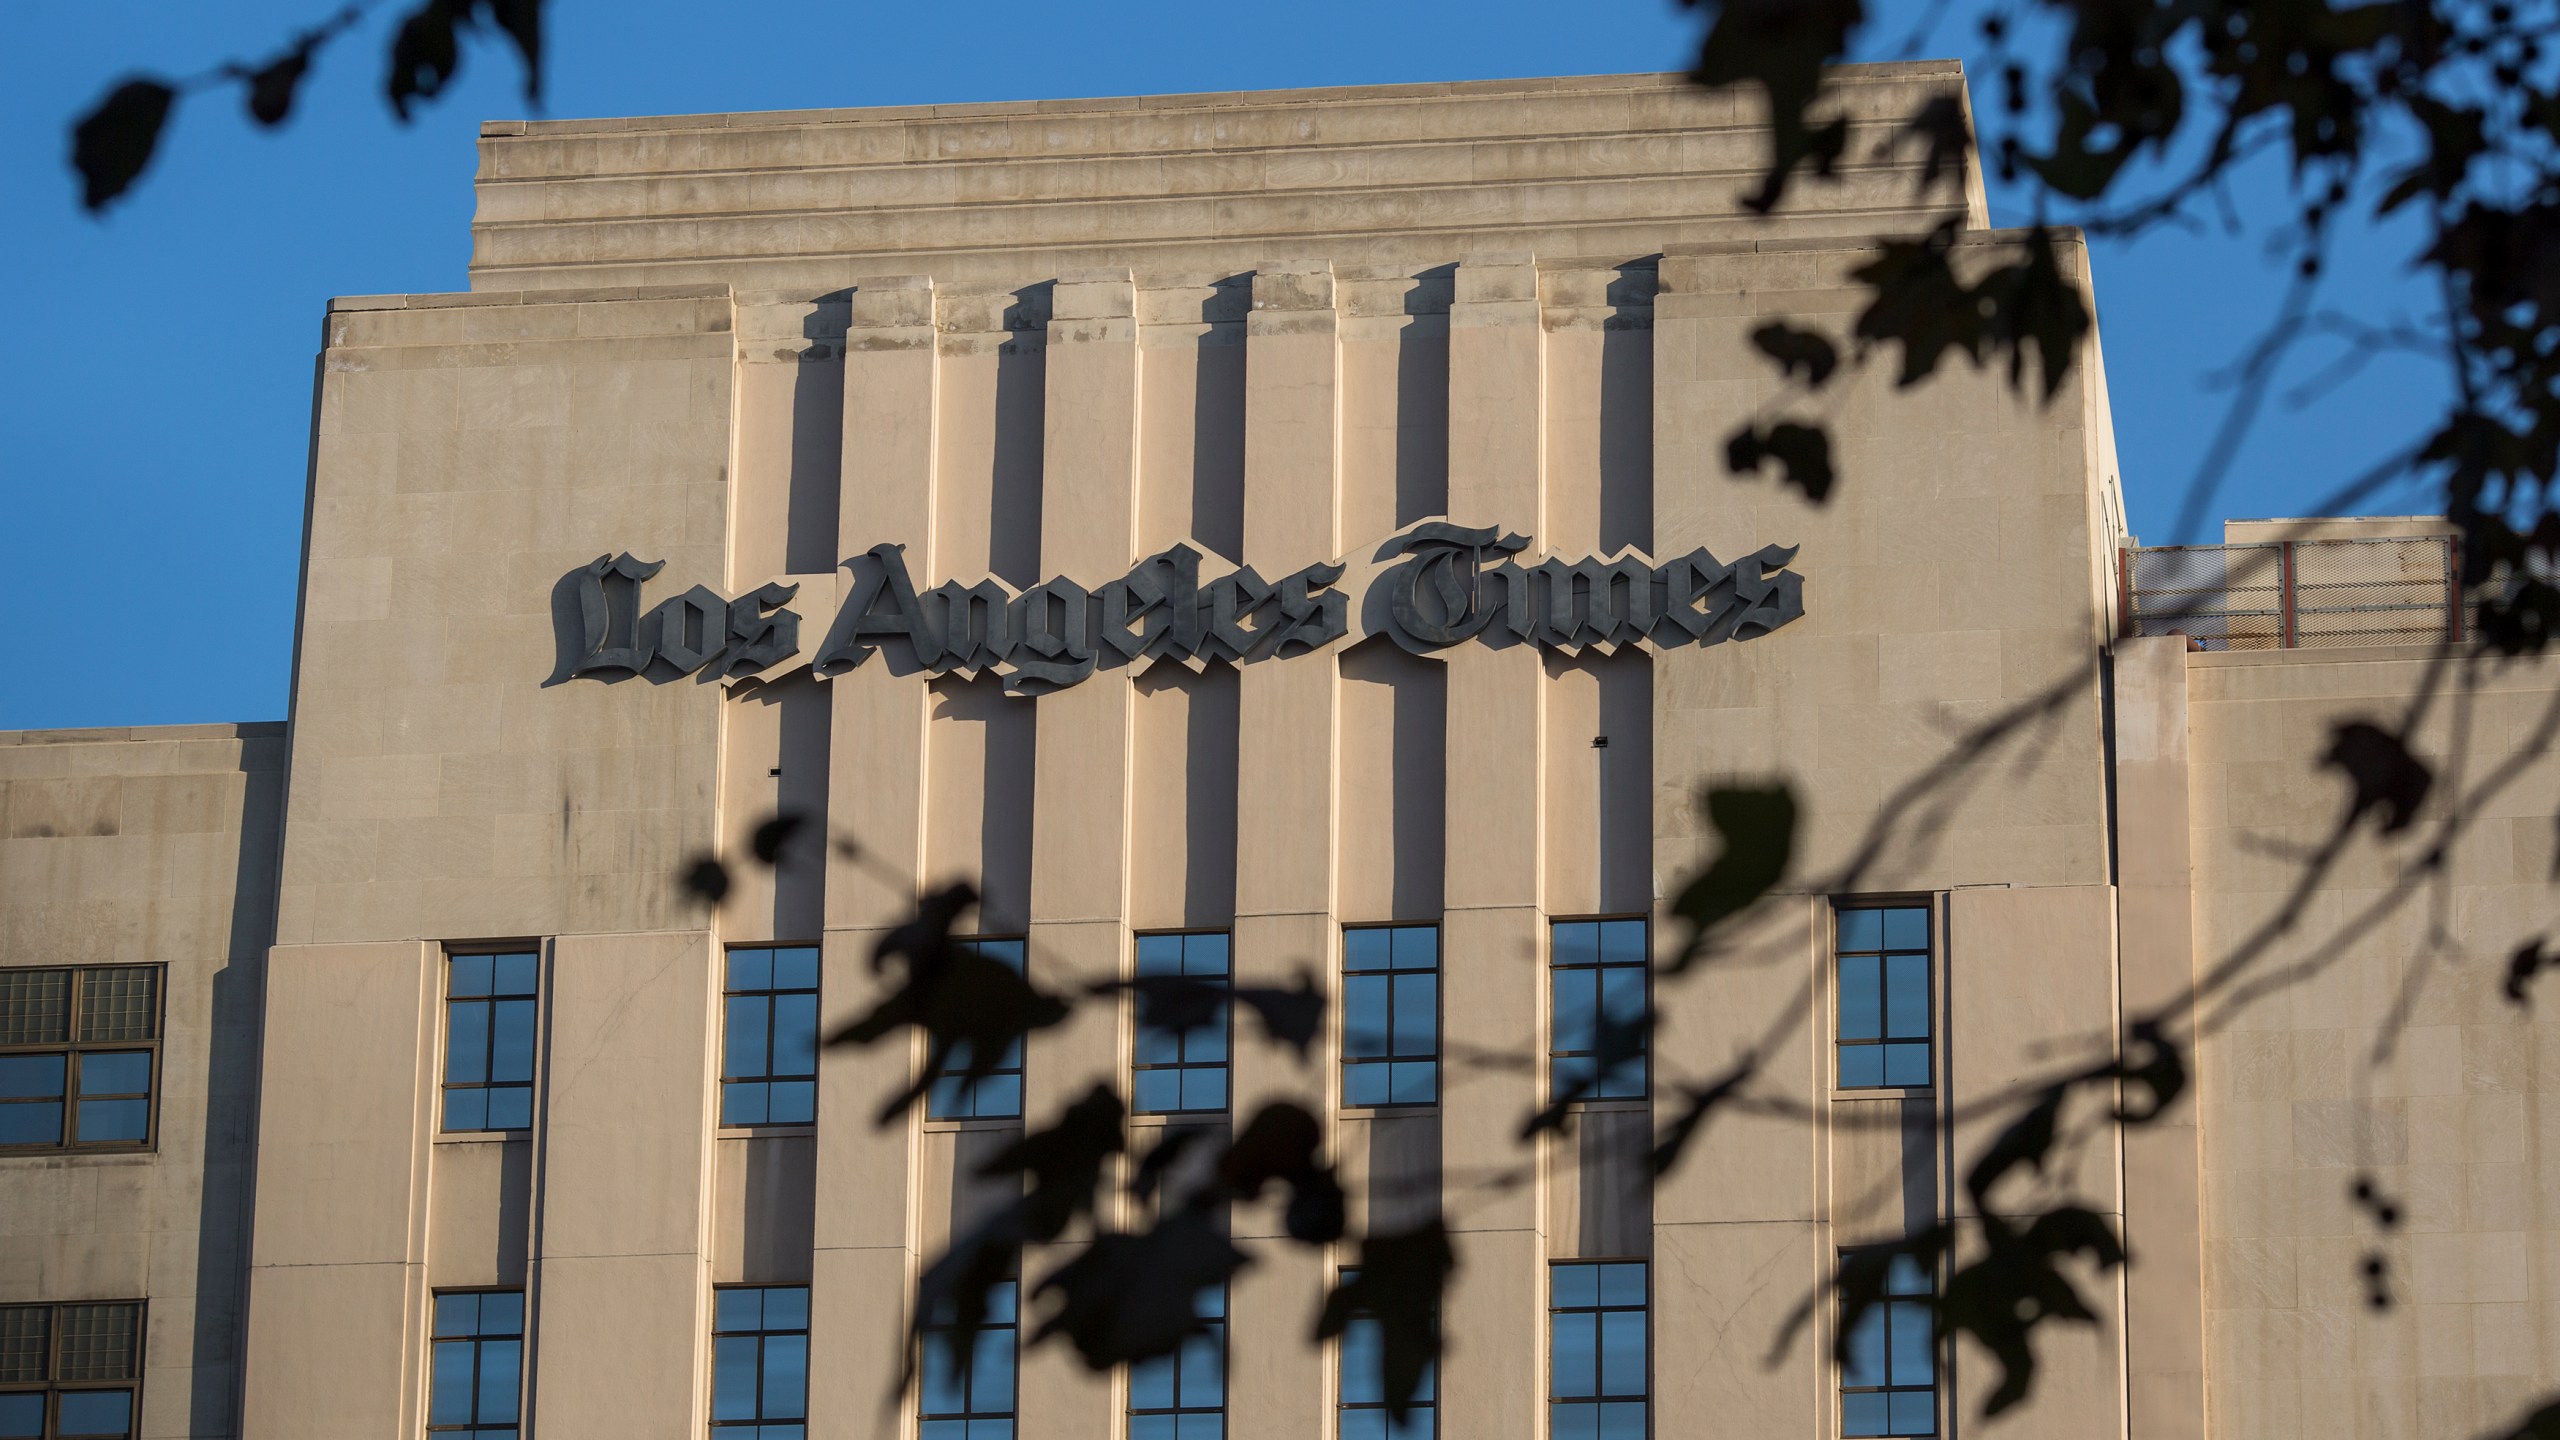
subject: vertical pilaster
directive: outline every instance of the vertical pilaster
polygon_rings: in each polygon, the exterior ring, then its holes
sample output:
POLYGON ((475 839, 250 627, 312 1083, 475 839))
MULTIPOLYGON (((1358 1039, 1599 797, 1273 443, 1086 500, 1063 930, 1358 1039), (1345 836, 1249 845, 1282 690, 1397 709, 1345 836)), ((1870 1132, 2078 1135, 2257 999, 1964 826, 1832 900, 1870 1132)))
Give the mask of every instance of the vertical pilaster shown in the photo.
MULTIPOLYGON (((918 1119, 882 1130, 870 1118, 882 1099, 906 1084, 916 1060, 911 1044, 825 1051, 821 1058, 811 1319, 813 1352, 840 1361, 811 1368, 810 1426, 816 1440, 880 1434, 880 1396, 900 1352, 921 1242, 916 1214, 918 1119)), ((880 934, 910 912, 924 868, 929 689, 922 674, 895 674, 885 653, 833 678, 828 810, 837 832, 863 847, 868 864, 830 854, 822 998, 829 1032, 869 1006, 877 989, 867 959, 880 934)), ((935 290, 929 278, 867 280, 852 297, 846 344, 842 492, 836 547, 839 562, 887 538, 906 543, 911 569, 928 569, 932 552, 939 397, 935 290)))
MULTIPOLYGON (((1339 664, 1329 654, 1243 667, 1240 673, 1237 868, 1234 961, 1239 985, 1287 985, 1300 965, 1313 968, 1326 986, 1335 974, 1339 664)), ((1341 353, 1334 279, 1328 262, 1263 267, 1256 273, 1247 325, 1244 488, 1244 542, 1265 576, 1284 574, 1339 554, 1341 353)), ((1298 1342, 1328 1283, 1322 1255, 1279 1241, 1258 1248, 1262 1259, 1239 1278, 1230 1301, 1236 1336, 1253 1338, 1230 1346, 1230 1415, 1253 1417, 1262 1434, 1312 1436, 1329 1433, 1331 1378, 1321 1353, 1298 1342)), ((1240 1122, 1267 1100, 1292 1097, 1324 1114, 1335 1102, 1332 1067, 1307 1068, 1283 1051, 1247 1040, 1235 1058, 1235 1112, 1240 1122)), ((1277 1236, 1276 1211, 1235 1216, 1239 1235, 1277 1236)))
MULTIPOLYGON (((1467 644, 1444 651, 1447 667, 1447 844, 1443 957, 1446 1047, 1452 1055, 1541 1053, 1545 949, 1542 879, 1544 676, 1536 647, 1467 644)), ((1539 535, 1545 526, 1545 343, 1536 266, 1519 257, 1460 264, 1450 311, 1448 502, 1452 519, 1539 535)), ((1477 1189, 1461 1181, 1446 1198, 1461 1259, 1446 1317, 1451 1343, 1441 1390, 1445 1434, 1528 1436, 1543 1434, 1543 1186, 1477 1189)), ((1457 1177, 1483 1176, 1528 1162, 1517 1129, 1541 1101, 1538 1070, 1469 1066, 1461 1059, 1443 1067, 1443 1173, 1457 1177)))
MULTIPOLYGON (((1109 671, 1038 699, 1029 961, 1033 977, 1053 989, 1123 974, 1129 949, 1127 913, 1133 691, 1126 671, 1109 671)), ((1132 276, 1124 269, 1062 275, 1055 285, 1048 335, 1043 452, 1041 562, 1043 572, 1102 580, 1123 574, 1136 558, 1140 357, 1132 276)), ((1026 1125, 1038 1128, 1100 1079, 1126 1090, 1120 1040, 1122 1005, 1084 1004, 1063 1027, 1034 1036, 1026 1061, 1026 1125)), ((1065 1345, 1025 1353, 1021 1389, 1021 1440, 1063 1440, 1113 1431, 1113 1387, 1095 1381, 1065 1345)), ((1024 1256, 1025 1281, 1035 1280, 1061 1257, 1036 1253, 1024 1256)))
MULTIPOLYGON (((2160 1016, 2172 1034, 2193 1033, 2189 1015, 2196 976, 2189 792, 2187 654, 2183 636, 2119 640, 2114 659, 2117 897, 2121 1009, 2126 1017, 2160 1016)), ((2125 1270, 2127 1371, 2131 1432, 2143 1440, 2201 1440, 2205 1434, 2204 1327, 2201 1155, 2197 1100, 2203 1089, 2199 1073, 2171 1109, 2149 1124, 2124 1129, 2125 1243, 2141 1260, 2125 1270)))

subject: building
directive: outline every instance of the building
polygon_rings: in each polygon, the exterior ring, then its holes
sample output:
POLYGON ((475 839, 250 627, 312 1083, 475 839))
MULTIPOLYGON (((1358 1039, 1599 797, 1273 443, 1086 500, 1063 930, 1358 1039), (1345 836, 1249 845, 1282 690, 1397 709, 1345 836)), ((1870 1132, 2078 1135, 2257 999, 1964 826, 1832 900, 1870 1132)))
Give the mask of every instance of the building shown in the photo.
MULTIPOLYGON (((1872 366, 1830 396, 1842 482, 1826 505, 1723 468, 1724 436, 1781 390, 1746 334, 1770 314, 1846 322, 1872 239, 1961 219, 1965 262, 2005 254, 1974 177, 1926 187, 1891 126, 1961 73, 1918 63, 1843 72, 1855 133, 1842 174, 1761 222, 1736 202, 1765 142, 1746 105, 1663 76, 486 126, 469 294, 338 299, 321 350, 293 708, 288 724, 10 734, 0 755, 0 1435, 638 1437, 1358 1440, 1385 1432, 1367 1370, 1305 1340, 1340 1252, 1269 1246, 1220 1300, 1221 1365, 1096 1380, 1062 1347, 991 1338, 983 1385, 889 1405, 917 1267, 1003 1196, 976 1166, 1103 1077, 1138 1098, 1133 1136, 1305 1095, 1324 1113, 1358 1228, 1449 1216, 1461 1249, 1429 1419, 1446 1436, 1973 1434, 2160 1439, 2473 1434, 2560 1385, 2560 1237, 2542 1097, 2560 1088, 2545 1014, 2500 996, 2505 957, 2549 916, 2552 666, 2484 668, 2416 732, 2443 772, 2421 822, 2303 874, 2346 789, 2319 761, 2341 721, 2399 714, 2448 624, 2442 526, 2370 521, 2234 529, 2253 549, 2131 550, 2097 347, 2044 406, 1965 366, 1909 392, 1872 366), (2029 1403, 1981 1420, 1997 1368, 1967 1340, 1944 1355, 1897 1320, 1836 1366, 1823 1284, 1840 1258, 1971 1207, 1962 1179, 2017 1086, 2108 1048, 2130 1016, 2186 1023, 2207 989, 2195 1080, 2160 1124, 2079 1123, 2048 1181, 2117 1221, 2135 1262, 2080 1278, 2101 1323, 2044 1329, 2029 1403), (969 931, 1054 985, 1166 964, 1245 985, 1315 976, 1334 1021, 1305 1062, 1253 1030, 1168 1041, 1104 1003, 1035 1036, 1018 1063, 877 1128, 872 1113, 923 1064, 920 1048, 812 1049, 878 992, 868 956, 924 885, 963 875, 984 890, 969 931), (1801 805, 1794 867, 1737 952, 1672 979, 1648 1057, 1601 1071, 1593 1018, 1680 937, 1662 906, 1712 855, 1701 784, 1778 774, 1801 805), (1685 1163, 1648 1187, 1647 1151, 1677 1103, 1748 1053, 1764 1105, 1717 1114, 1685 1163), (2299 887, 2304 922, 2246 973, 2307 963, 2242 1004, 2221 968, 2299 887), (2420 896, 2394 888, 2454 796, 2499 773, 2420 896), (744 857, 777 810, 817 817, 858 852, 801 838, 770 871, 744 857), (1522 1148, 1520 1123, 1569 1076, 1594 1077, 1568 1131, 1522 1148), (677 880, 712 853, 735 882, 715 911, 677 880)), ((1238 1237, 1276 1234, 1269 1204, 1234 1210, 1238 1237)))

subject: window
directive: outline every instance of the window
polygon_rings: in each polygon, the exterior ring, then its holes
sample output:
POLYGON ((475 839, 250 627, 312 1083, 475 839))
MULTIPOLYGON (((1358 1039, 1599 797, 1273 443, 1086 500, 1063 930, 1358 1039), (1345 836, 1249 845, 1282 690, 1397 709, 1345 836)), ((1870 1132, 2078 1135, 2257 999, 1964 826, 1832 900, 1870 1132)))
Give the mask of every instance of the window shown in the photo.
POLYGON ((804 1440, 808 1362, 809 1292, 806 1286, 721 1288, 715 1296, 712 1440, 804 1440))
POLYGON ((1551 928, 1551 1098, 1643 1098, 1649 1091, 1642 1020, 1646 1010, 1649 961, 1647 922, 1640 919, 1556 921, 1551 928))
POLYGON ((1886 1298, 1867 1309, 1847 1335, 1841 1381, 1842 1434, 1849 1437, 1909 1437, 1936 1435, 1935 1335, 1930 1310, 1925 1298, 1932 1290, 1930 1278, 1918 1261, 1907 1254, 1891 1259, 1885 1287, 1886 1298))
POLYGON ((517 1436, 522 1374, 523 1294, 512 1291, 440 1292, 434 1299, 431 1383, 427 1429, 430 1435, 446 1435, 458 1440, 513 1440, 517 1436))
MULTIPOLYGON (((1377 1320, 1360 1313, 1349 1320, 1341 1333, 1338 1352, 1339 1440, 1431 1440, 1435 1432, 1436 1365, 1427 1371, 1403 1420, 1391 1422, 1385 1407, 1382 1338, 1377 1320)), ((1347 1285, 1359 1272, 1345 1268, 1339 1282, 1347 1285)))
POLYGON ((130 1148, 147 1147, 153 1140, 153 1083, 157 1068, 160 968, 155 965, 42 969, 0 968, 0 1150, 130 1148))
MULTIPOLYGON (((1141 1024, 1136 1030, 1133 1084, 1135 1113, 1218 1112, 1228 1107, 1228 1065, 1231 1006, 1221 999, 1213 1018, 1180 1031, 1141 1024)), ((1224 992, 1230 987, 1229 937, 1223 933, 1141 935, 1137 940, 1137 971, 1140 976, 1180 976, 1224 992)), ((1148 1013, 1142 996, 1140 1014, 1148 1013)))
POLYGON ((1553 1264, 1550 1276, 1550 1433, 1554 1440, 1643 1440, 1647 1432, 1648 1363, 1647 1326, 1647 1268, 1643 1261, 1553 1264))
POLYGON ((119 1440, 134 1435, 141 1361, 142 1307, 140 1302, 0 1306, 0 1437, 15 1440, 119 1440))
POLYGON ((720 1124, 727 1126, 813 1124, 816 1091, 818 952, 817 947, 733 948, 727 952, 724 991, 724 1034, 720 1124))
POLYGON ((522 1130, 531 1126, 538 958, 531 952, 450 954, 447 965, 446 1038, 442 1130, 448 1133, 522 1130))
MULTIPOLYGON (((1022 1114, 1024 1061, 1022 1041, 1016 1037, 996 1067, 973 1080, 965 1078, 971 1059, 966 1042, 956 1044, 928 1092, 928 1119, 1018 1117, 1022 1114)), ((974 938, 956 941, 979 954, 1022 971, 1025 967, 1025 941, 1021 939, 974 938)))
POLYGON ((1128 1440, 1223 1440, 1226 1294, 1224 1285, 1202 1289, 1195 1307, 1204 1327, 1186 1339, 1176 1354, 1144 1362, 1130 1368, 1128 1440))
POLYGON ((1344 984, 1343 1007, 1344 1103, 1355 1106, 1429 1104, 1437 1102, 1438 1050, 1438 927, 1417 925, 1346 928, 1344 935, 1344 984))
POLYGON ((947 1301, 941 1302, 925 1328, 919 1440, 1012 1440, 1015 1410, 1017 1315, 1017 1282, 1006 1281, 992 1289, 986 1321, 972 1329, 958 1325, 947 1301))
POLYGON ((1837 913, 1837 1086, 1842 1089, 1917 1086, 1931 1084, 1929 910, 1916 906, 1841 909, 1837 913))

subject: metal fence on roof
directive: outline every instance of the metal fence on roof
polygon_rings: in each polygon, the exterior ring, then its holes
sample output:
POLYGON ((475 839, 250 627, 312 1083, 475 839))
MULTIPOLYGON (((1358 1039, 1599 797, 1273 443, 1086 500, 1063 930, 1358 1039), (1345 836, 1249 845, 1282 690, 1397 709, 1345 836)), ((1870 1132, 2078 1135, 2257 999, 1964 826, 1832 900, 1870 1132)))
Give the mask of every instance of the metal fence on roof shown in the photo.
POLYGON ((2206 651, 2414 644, 2461 636, 2462 617, 2457 598, 2458 551, 2451 536, 2416 536, 2124 549, 2119 556, 2123 633, 2138 636, 2182 634, 2206 651))

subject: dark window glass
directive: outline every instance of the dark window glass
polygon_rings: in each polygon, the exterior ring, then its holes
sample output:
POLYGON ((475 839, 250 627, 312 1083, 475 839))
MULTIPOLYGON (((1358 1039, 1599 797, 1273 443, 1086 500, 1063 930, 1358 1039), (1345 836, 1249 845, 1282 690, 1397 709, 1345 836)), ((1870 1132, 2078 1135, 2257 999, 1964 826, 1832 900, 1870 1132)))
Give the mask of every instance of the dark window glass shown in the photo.
POLYGON ((809 1291, 807 1287, 726 1287, 715 1292, 712 1429, 715 1440, 804 1440, 807 1409, 809 1291))
POLYGON ((126 1440, 135 1433, 138 1383, 142 1373, 142 1306, 140 1302, 0 1306, 0 1440, 126 1440))
POLYGON ((733 948, 726 953, 721 1125, 813 1124, 816 1092, 819 952, 816 946, 733 948))
POLYGON ((40 969, 0 968, 0 1149, 137 1148, 152 1143, 158 1033, 160 968, 155 965, 40 969))
POLYGON ((1551 1094, 1553 1098, 1643 1098, 1648 1092, 1648 1070, 1642 1021, 1646 1008, 1650 965, 1647 922, 1641 919, 1556 921, 1551 929, 1551 1094))
POLYGON ((1917 1437, 1937 1434, 1936 1347, 1933 1322, 1926 1298, 1933 1291, 1930 1277, 1912 1256, 1897 1255, 1889 1265, 1885 1300, 1868 1308, 1848 1330, 1841 1376, 1842 1434, 1849 1437, 1917 1437))
POLYGON ((1344 931, 1342 1046, 1344 1059, 1344 1104, 1356 1106, 1431 1104, 1438 1100, 1439 930, 1435 925, 1350 927, 1344 931))
POLYGON ((524 1310, 522 1291, 443 1292, 434 1297, 428 1433, 463 1440, 514 1440, 518 1432, 522 1385, 524 1310))
POLYGON ((986 1320, 974 1328, 959 1326, 947 1302, 939 1305, 924 1329, 918 1440, 1012 1440, 1016 1413, 1017 1283, 1008 1280, 992 1289, 986 1320))
POLYGON ((1550 1355, 1550 1427, 1553 1440, 1643 1440, 1647 1433, 1648 1362, 1647 1323, 1647 1266, 1642 1262, 1575 1262, 1551 1266, 1550 1355))
MULTIPOLYGON (((1221 1000, 1212 1017, 1181 1030, 1140 1023, 1135 1030, 1133 1078, 1134 1112, 1155 1114, 1224 1111, 1228 1106, 1230 1006, 1221 1000)), ((1137 940, 1137 971, 1140 976, 1178 976, 1225 993, 1231 985, 1229 937, 1223 933, 1141 935, 1137 940)), ((1142 993, 1139 1014, 1148 1014, 1148 1003, 1142 993)))
POLYGON ((442 1082, 443 1132, 520 1131, 531 1127, 533 1062, 537 1021, 538 956, 530 952, 449 955, 447 964, 446 1051, 442 1082))
MULTIPOLYGON (((1377 1320, 1365 1314, 1355 1314, 1344 1327, 1338 1346, 1338 1440, 1433 1440, 1436 1428, 1436 1366, 1426 1372, 1412 1404, 1401 1421, 1390 1421, 1385 1405, 1382 1338, 1377 1320)), ((1359 1272, 1345 1268, 1340 1282, 1348 1284, 1359 1272)))
POLYGON ((1843 1089, 1921 1086, 1932 1084, 1930 912, 1926 906, 1840 909, 1837 913, 1837 1087, 1843 1089))
MULTIPOLYGON (((994 1067, 968 1079, 971 1057, 966 1041, 955 1045, 928 1091, 928 1118, 940 1119, 1015 1117, 1022 1115, 1024 1054, 1021 1039, 1015 1039, 994 1067)), ((977 953, 1023 972, 1025 966, 1025 941, 1018 938, 979 938, 957 941, 977 953)))
POLYGON ((1129 1373, 1129 1440, 1224 1440, 1226 1294, 1222 1286, 1201 1290, 1195 1304, 1203 1328, 1185 1339, 1178 1353, 1132 1366, 1129 1373))

